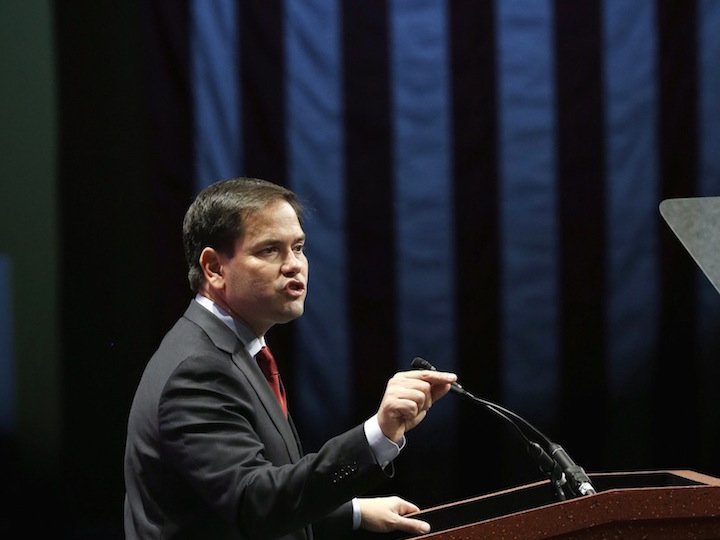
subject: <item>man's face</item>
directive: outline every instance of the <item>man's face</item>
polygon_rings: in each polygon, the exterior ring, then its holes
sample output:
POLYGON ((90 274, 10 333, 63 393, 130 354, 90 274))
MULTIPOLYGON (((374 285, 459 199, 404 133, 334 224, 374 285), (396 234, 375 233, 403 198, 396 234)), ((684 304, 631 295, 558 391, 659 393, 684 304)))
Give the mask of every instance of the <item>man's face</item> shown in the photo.
POLYGON ((230 257, 221 256, 220 260, 223 270, 224 286, 220 294, 225 308, 233 315, 240 318, 254 330, 257 335, 262 335, 274 325, 289 322, 303 314, 308 280, 308 262, 304 253, 305 235, 293 207, 282 199, 246 217, 244 236, 236 241, 234 255, 230 257))

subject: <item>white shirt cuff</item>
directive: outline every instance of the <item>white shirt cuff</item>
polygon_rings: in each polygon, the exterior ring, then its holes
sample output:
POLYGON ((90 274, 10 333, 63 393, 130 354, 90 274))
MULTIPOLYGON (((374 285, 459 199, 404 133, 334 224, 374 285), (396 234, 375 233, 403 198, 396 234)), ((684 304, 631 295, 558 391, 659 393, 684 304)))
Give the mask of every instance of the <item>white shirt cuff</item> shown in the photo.
POLYGON ((397 457, 406 444, 406 440, 404 436, 397 443, 384 436, 379 426, 377 414, 365 421, 364 428, 365 434, 375 458, 378 464, 384 469, 397 457))
POLYGON ((355 497, 352 501, 352 507, 353 515, 352 513, 353 526, 353 530, 359 530, 361 523, 361 512, 358 500, 355 497))

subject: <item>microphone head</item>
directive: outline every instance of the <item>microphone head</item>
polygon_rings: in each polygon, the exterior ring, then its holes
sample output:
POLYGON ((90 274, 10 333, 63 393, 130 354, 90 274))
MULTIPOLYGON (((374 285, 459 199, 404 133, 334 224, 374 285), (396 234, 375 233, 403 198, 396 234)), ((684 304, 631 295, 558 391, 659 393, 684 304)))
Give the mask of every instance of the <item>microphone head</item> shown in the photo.
POLYGON ((420 357, 415 357, 410 364, 413 369, 418 369, 431 370, 436 371, 436 368, 426 360, 420 357))

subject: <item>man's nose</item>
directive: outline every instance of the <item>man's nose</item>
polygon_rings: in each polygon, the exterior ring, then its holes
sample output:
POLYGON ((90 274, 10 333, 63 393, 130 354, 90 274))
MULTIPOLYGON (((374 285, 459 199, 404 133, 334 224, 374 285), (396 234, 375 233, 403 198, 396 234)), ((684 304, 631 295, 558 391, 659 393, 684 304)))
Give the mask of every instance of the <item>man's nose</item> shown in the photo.
POLYGON ((304 260, 301 255, 297 253, 293 250, 289 250, 285 257, 283 262, 282 269, 283 273, 290 273, 294 274, 299 272, 303 268, 304 260))

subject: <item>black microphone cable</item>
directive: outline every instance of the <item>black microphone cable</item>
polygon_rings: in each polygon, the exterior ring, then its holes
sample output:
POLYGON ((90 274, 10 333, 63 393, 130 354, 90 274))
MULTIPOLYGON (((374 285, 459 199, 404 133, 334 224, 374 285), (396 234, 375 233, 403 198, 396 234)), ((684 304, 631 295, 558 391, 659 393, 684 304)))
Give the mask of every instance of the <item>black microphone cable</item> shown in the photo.
MULTIPOLYGON (((494 414, 502 418, 512 426, 526 445, 527 452, 537 463, 541 472, 550 479, 556 498, 563 500, 567 499, 563 486, 568 486, 572 496, 582 496, 596 493, 589 478, 583 469, 576 465, 561 446, 553 442, 542 432, 528 421, 512 411, 496 403, 475 396, 464 388, 458 383, 451 383, 451 391, 464 398, 481 405, 494 414), (525 432, 516 422, 520 424, 544 442, 545 448, 529 438, 525 432), (572 480, 568 484, 568 476, 572 480)), ((431 363, 420 357, 415 357, 411 363, 411 368, 438 371, 431 363)))

